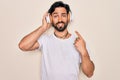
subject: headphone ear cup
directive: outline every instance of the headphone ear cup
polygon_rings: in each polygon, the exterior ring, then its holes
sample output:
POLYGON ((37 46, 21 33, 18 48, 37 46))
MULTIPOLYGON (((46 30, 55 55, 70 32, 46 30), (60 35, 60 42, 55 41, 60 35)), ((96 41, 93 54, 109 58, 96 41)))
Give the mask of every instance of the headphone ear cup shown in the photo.
POLYGON ((50 23, 50 16, 48 15, 47 14, 46 19, 47 23, 50 23))
POLYGON ((48 14, 45 18, 47 23, 51 23, 52 21, 50 13, 48 13, 48 14))
POLYGON ((70 11, 70 22, 72 22, 73 16, 72 18, 72 13, 70 11))
POLYGON ((69 12, 68 17, 69 22, 72 22, 72 14, 73 13, 69 12))

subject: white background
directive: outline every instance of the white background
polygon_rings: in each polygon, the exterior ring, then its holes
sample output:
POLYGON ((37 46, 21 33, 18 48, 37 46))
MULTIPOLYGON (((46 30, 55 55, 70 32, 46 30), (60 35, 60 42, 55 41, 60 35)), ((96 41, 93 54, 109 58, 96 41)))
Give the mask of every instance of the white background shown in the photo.
MULTIPOLYGON (((120 41, 120 0, 64 0, 64 2, 67 2, 70 6, 73 13, 73 21, 69 27, 70 32, 74 32, 74 30, 78 30, 84 38, 89 45, 91 50, 92 56, 92 58, 95 64, 95 72, 92 78, 86 78, 82 73, 80 77, 81 79, 82 80, 120 80, 120 57, 120 41)), ((55 0, 4 0, 0 0, 0 80, 40 80, 40 68, 41 60, 40 62, 41 54, 39 51, 25 52, 21 51, 18 47, 18 44, 21 39, 27 34, 31 32, 37 28, 41 25, 41 20, 44 13, 48 10, 50 6, 55 0)))

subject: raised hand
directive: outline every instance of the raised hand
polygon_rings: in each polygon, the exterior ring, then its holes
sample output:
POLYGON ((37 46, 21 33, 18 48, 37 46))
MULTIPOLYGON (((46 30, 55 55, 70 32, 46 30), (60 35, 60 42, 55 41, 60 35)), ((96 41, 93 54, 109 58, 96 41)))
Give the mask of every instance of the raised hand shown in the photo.
POLYGON ((84 40, 80 34, 78 33, 80 32, 75 31, 75 33, 76 33, 78 37, 76 39, 74 43, 75 47, 81 54, 81 55, 85 55, 83 54, 87 51, 86 48, 86 44, 84 40))
MULTIPOLYGON (((46 18, 47 15, 48 17, 49 13, 45 13, 42 20, 42 27, 46 30, 50 28, 51 27, 51 23, 47 23, 46 18)), ((51 16, 50 19, 51 21, 51 16)))

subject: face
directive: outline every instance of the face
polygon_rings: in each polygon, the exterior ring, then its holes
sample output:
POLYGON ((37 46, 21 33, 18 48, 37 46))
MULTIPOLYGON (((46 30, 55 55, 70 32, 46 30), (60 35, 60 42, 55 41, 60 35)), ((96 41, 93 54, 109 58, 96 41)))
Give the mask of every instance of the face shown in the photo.
POLYGON ((64 31, 67 27, 68 23, 68 16, 65 8, 61 7, 57 7, 59 8, 56 8, 54 12, 52 14, 52 25, 56 30, 60 32, 64 31))

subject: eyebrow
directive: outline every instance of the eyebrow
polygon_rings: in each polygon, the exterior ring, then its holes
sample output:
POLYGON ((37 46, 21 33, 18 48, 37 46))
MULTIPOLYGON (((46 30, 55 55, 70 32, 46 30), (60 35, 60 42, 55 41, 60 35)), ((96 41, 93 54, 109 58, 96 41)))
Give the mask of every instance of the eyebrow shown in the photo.
MULTIPOLYGON (((56 12, 54 14, 53 12, 53 16, 55 14, 59 14, 56 12)), ((66 13, 61 13, 64 14, 68 14, 66 13)))

